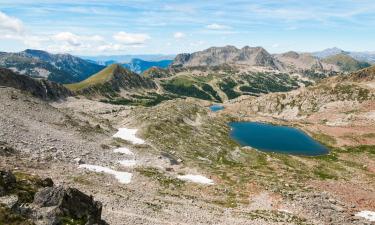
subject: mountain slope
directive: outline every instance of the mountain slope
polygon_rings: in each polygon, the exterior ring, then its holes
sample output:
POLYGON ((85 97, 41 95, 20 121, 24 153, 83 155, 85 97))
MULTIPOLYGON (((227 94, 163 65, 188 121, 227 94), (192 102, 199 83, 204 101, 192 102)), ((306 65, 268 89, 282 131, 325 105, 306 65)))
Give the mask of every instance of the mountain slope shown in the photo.
POLYGON ((208 49, 190 54, 186 53, 177 55, 175 59, 172 64, 172 66, 177 67, 188 67, 211 66, 217 66, 225 64, 230 64, 251 66, 268 67, 274 69, 279 69, 280 67, 279 63, 264 49, 260 47, 252 47, 246 46, 241 49, 237 49, 236 47, 232 46, 226 46, 224 47, 212 47, 208 49))
POLYGON ((76 82, 81 81, 98 72, 104 68, 104 66, 98 65, 87 61, 69 54, 51 54, 44 51, 28 49, 20 53, 28 57, 32 57, 47 62, 51 64, 57 68, 66 72, 72 76, 72 80, 76 82))
POLYGON ((59 84, 42 79, 38 80, 32 78, 28 76, 17 74, 12 71, 8 69, 0 68, 0 86, 11 87, 30 93, 35 96, 42 99, 47 100, 56 100, 67 97, 73 95, 70 91, 63 86, 59 84))
POLYGON ((98 73, 91 76, 87 79, 78 83, 70 84, 66 85, 67 88, 75 92, 82 94, 95 94, 115 96, 121 90, 130 90, 135 89, 139 90, 146 89, 152 89, 156 88, 155 83, 151 80, 147 78, 144 78, 124 68, 118 64, 114 64, 107 67, 98 73))
POLYGON ((341 49, 334 47, 336 48, 329 48, 322 51, 311 53, 315 56, 319 58, 325 58, 336 55, 341 54, 345 54, 350 56, 359 61, 362 61, 367 62, 373 64, 375 63, 375 52, 357 52, 345 51, 341 49))
POLYGON ((350 74, 350 75, 343 77, 339 77, 343 80, 347 80, 357 82, 370 81, 374 81, 375 79, 375 66, 371 66, 371 67, 366 68, 355 72, 350 74))
POLYGON ((52 81, 62 83, 69 83, 74 82, 74 78, 70 76, 70 74, 65 71, 59 69, 47 62, 32 57, 28 57, 22 54, 18 53, 0 53, 0 66, 6 68, 10 69, 15 72, 32 77, 46 78, 52 81))
POLYGON ((153 67, 165 68, 169 67, 169 65, 174 61, 170 60, 152 61, 147 61, 139 59, 133 59, 128 63, 123 64, 124 67, 136 73, 140 74, 149 69, 153 67))
POLYGON ((326 63, 331 64, 337 65, 340 69, 341 71, 348 72, 352 72, 371 66, 369 63, 365 62, 361 62, 357 60, 346 54, 339 54, 331 56, 324 58, 322 61, 326 63))
POLYGON ((334 48, 328 48, 321 51, 311 53, 313 54, 311 55, 315 55, 313 56, 320 58, 324 58, 332 56, 339 54, 345 54, 349 53, 345 51, 336 47, 332 47, 334 48))
POLYGON ((307 70, 324 72, 325 71, 338 71, 339 69, 337 66, 330 64, 322 62, 321 60, 308 53, 302 53, 300 54, 296 52, 291 51, 289 52, 275 55, 275 58, 279 60, 284 66, 287 70, 292 71, 300 71, 307 70))

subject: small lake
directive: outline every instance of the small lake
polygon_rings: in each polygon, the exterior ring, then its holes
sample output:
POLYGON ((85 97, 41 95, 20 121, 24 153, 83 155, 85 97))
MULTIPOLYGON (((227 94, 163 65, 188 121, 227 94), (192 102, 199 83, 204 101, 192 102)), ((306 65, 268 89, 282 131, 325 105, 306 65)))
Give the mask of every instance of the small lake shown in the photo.
POLYGON ((212 105, 209 107, 212 112, 216 112, 224 109, 224 106, 220 105, 212 105))
POLYGON ((328 149, 299 129, 285 126, 277 126, 264 123, 252 122, 233 122, 229 124, 232 129, 230 135, 233 139, 243 146, 249 146, 265 152, 272 152, 296 155, 300 155, 313 156, 328 154, 328 149))

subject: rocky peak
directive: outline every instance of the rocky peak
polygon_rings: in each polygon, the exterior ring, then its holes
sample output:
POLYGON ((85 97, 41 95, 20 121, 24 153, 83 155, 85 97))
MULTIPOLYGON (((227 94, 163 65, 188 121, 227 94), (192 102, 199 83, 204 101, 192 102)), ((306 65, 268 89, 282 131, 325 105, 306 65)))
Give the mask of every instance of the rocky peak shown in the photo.
POLYGON ((252 47, 246 46, 240 49, 233 46, 228 45, 223 47, 212 47, 202 51, 197 52, 190 54, 181 54, 177 55, 172 65, 173 66, 189 67, 212 66, 216 66, 226 64, 238 65, 257 66, 266 67, 277 68, 277 63, 273 56, 267 52, 264 48, 260 47, 252 47))

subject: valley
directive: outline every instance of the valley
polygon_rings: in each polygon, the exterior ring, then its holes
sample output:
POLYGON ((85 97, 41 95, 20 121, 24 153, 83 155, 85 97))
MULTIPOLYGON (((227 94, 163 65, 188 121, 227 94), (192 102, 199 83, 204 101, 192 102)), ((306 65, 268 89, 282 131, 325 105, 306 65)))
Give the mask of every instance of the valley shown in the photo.
MULTIPOLYGON (((23 78, 9 70, 1 70, 0 89, 1 110, 0 117, 0 169, 52 178, 55 184, 76 188, 92 196, 103 204, 102 217, 108 224, 338 224, 372 224, 371 220, 360 215, 366 211, 375 212, 375 138, 375 109, 374 66, 336 56, 334 61, 325 62, 313 56, 290 52, 275 56, 258 47, 245 47, 241 49, 226 46, 221 48, 212 48, 196 53, 178 55, 169 68, 152 68, 140 75, 130 71, 118 64, 112 64, 81 81, 70 84, 54 84, 54 99, 40 93, 51 93, 46 87, 29 77, 23 78), (249 146, 242 146, 231 137, 230 122, 259 122, 292 127, 302 131, 329 150, 327 154, 307 156, 260 151, 249 146), (216 104, 224 107, 214 113, 209 107, 216 104), (25 89, 21 82, 36 88, 25 89), (350 66, 336 66, 342 62, 350 66)), ((36 224, 43 224, 43 220, 29 219, 36 224)), ((5 194, 0 201, 9 200, 10 196, 5 194)))

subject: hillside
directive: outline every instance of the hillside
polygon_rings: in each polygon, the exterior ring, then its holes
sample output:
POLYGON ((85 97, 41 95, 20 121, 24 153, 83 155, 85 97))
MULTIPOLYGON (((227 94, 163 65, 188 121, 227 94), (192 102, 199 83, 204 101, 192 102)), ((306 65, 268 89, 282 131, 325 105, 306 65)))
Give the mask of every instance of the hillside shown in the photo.
POLYGON ((65 98, 72 95, 72 93, 62 85, 43 79, 34 79, 28 76, 18 74, 8 69, 0 68, 0 86, 11 87, 31 94, 36 97, 40 98, 44 100, 57 100, 65 98))
POLYGON ((322 61, 328 64, 332 64, 337 66, 339 67, 341 71, 348 72, 352 72, 371 66, 369 63, 365 62, 361 62, 357 60, 346 54, 338 54, 336 55, 330 56, 323 59, 322 61))
POLYGON ((275 58, 282 62, 285 67, 290 71, 294 71, 313 70, 322 72, 327 71, 337 71, 340 69, 332 65, 328 65, 327 63, 323 63, 322 61, 310 54, 306 53, 299 53, 291 51, 286 53, 275 55, 275 58))
POLYGON ((124 68, 118 64, 114 64, 107 67, 101 71, 91 76, 87 79, 78 83, 70 84, 66 85, 67 88, 77 93, 86 94, 93 94, 110 95, 115 95, 122 90, 141 89, 153 89, 156 87, 153 81, 149 80, 148 78, 144 78, 124 68))
POLYGON ((317 57, 322 59, 340 54, 343 54, 348 55, 353 58, 359 61, 368 63, 373 64, 375 63, 375 52, 367 52, 349 51, 345 51, 336 47, 332 48, 329 48, 322 51, 310 53, 317 57))
POLYGON ((371 82, 370 85, 374 83, 375 79, 375 66, 372 66, 367 68, 351 73, 350 75, 343 77, 339 77, 342 79, 340 80, 345 80, 357 82, 371 82))

